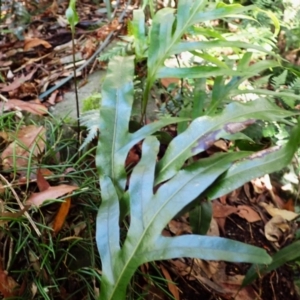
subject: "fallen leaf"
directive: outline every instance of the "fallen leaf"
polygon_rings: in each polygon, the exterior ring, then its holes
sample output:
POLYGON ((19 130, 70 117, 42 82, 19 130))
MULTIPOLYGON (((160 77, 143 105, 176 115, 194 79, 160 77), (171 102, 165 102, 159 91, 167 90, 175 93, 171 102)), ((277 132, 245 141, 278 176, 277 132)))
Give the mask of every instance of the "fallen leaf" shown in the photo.
POLYGON ((37 46, 43 45, 45 48, 50 48, 52 47, 51 44, 44 40, 37 38, 26 38, 24 42, 24 51, 26 51, 37 46))
POLYGON ((283 207, 280 207, 283 209, 294 212, 295 210, 295 203, 293 199, 291 198, 283 204, 283 207))
POLYGON ((3 167, 5 169, 13 168, 18 169, 27 166, 29 157, 33 159, 43 152, 45 147, 46 134, 46 130, 43 126, 38 127, 34 125, 30 125, 20 129, 15 137, 15 140, 11 143, 8 146, 2 153, 1 156, 3 167))
POLYGON ((125 164, 126 168, 128 166, 132 166, 136 165, 139 160, 140 159, 138 154, 136 153, 134 148, 132 148, 129 152, 127 157, 126 160, 125 164))
POLYGON ((50 185, 45 179, 40 169, 38 169, 37 172, 37 184, 40 192, 47 190, 50 186, 50 185))
POLYGON ((45 201, 52 199, 56 199, 66 194, 70 193, 78 188, 77 186, 73 186, 64 184, 56 186, 51 186, 46 190, 38 193, 34 193, 30 196, 26 202, 26 204, 30 205, 34 205, 38 207, 42 205, 45 201))
POLYGON ((247 221, 251 223, 256 222, 261 220, 261 218, 259 214, 250 207, 245 205, 241 205, 237 207, 238 211, 235 213, 238 215, 242 218, 246 219, 247 221))
POLYGON ((3 269, 3 262, 1 256, 0 258, 0 293, 4 298, 9 297, 13 297, 18 295, 19 294, 18 291, 19 286, 18 284, 12 277, 8 276, 8 272, 3 269))
POLYGON ((171 84, 177 84, 179 83, 179 79, 177 78, 162 78, 161 81, 162 85, 166 88, 169 88, 167 87, 171 84))
POLYGON ((183 222, 180 222, 175 220, 171 220, 168 225, 169 228, 172 233, 177 236, 180 235, 188 233, 192 233, 191 229, 189 225, 183 222))
POLYGON ((168 287, 174 298, 174 299, 179 300, 180 300, 180 298, 178 288, 172 281, 172 279, 167 269, 162 265, 160 265, 160 268, 164 276, 167 280, 167 283, 168 287))
POLYGON ((256 299, 256 295, 254 290, 253 287, 249 286, 247 287, 241 288, 242 283, 245 276, 243 275, 235 274, 237 275, 228 275, 226 271, 226 265, 224 262, 220 262, 219 266, 218 271, 214 273, 213 277, 213 281, 218 284, 218 285, 222 290, 222 294, 228 295, 230 299, 233 298, 236 300, 251 300, 256 299))
POLYGON ((67 197, 65 200, 65 202, 61 203, 60 207, 56 216, 53 223, 52 227, 55 235, 60 231, 62 227, 69 212, 69 211, 71 204, 71 197, 67 197))
POLYGON ((36 115, 44 115, 48 113, 48 111, 46 107, 42 104, 29 102, 16 99, 11 99, 7 102, 1 102, 0 105, 0 112, 13 110, 26 111, 36 115))
POLYGON ((279 246, 278 242, 284 240, 284 237, 288 235, 291 230, 290 226, 289 225, 285 219, 279 215, 276 215, 266 223, 264 228, 265 232, 265 235, 268 240, 272 242, 275 242, 277 246, 279 246))
POLYGON ((17 78, 10 84, 9 85, 2 88, 2 92, 7 92, 12 91, 20 87, 23 83, 32 79, 32 77, 37 70, 37 68, 35 68, 29 73, 25 76, 25 75, 20 76, 22 77, 17 78))
POLYGON ((297 218, 299 215, 295 213, 284 209, 280 209, 276 208, 273 206, 264 202, 260 202, 259 205, 265 208, 266 210, 272 217, 280 215, 278 216, 280 216, 286 220, 291 221, 297 218))
POLYGON ((237 212, 237 208, 233 206, 225 205, 221 204, 219 201, 215 200, 213 202, 212 200, 213 213, 213 217, 216 218, 223 218, 228 216, 232 214, 237 212))
POLYGON ((212 218, 211 221, 209 229, 207 233, 208 236, 220 236, 220 234, 217 220, 223 218, 212 218))

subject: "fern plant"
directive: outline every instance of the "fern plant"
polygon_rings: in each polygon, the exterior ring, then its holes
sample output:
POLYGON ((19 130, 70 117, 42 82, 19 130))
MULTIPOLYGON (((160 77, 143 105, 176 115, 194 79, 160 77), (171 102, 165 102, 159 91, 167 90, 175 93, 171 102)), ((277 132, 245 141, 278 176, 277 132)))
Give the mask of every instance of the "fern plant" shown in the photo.
POLYGON ((280 169, 290 161, 299 144, 300 125, 295 129, 288 143, 284 146, 267 149, 249 156, 249 152, 219 154, 190 164, 182 169, 185 162, 191 157, 203 151, 222 136, 234 134, 251 124, 258 118, 265 120, 280 120, 291 115, 291 113, 280 109, 265 99, 250 102, 246 104, 234 103, 227 105, 221 114, 212 117, 206 116, 196 118, 187 129, 171 141, 163 158, 156 164, 156 160, 159 144, 156 138, 150 135, 166 124, 183 121, 184 119, 168 118, 147 125, 132 134, 128 131, 133 99, 133 74, 134 68, 133 57, 116 57, 109 63, 108 74, 102 87, 102 101, 99 120, 100 136, 97 151, 96 163, 99 174, 102 202, 97 216, 96 239, 101 258, 103 271, 102 275, 100 299, 125 299, 126 287, 138 266, 149 261, 189 256, 207 259, 270 264, 270 259, 264 250, 237 242, 215 237, 188 235, 171 238, 162 237, 161 233, 166 224, 177 214, 201 194, 206 195, 210 200, 229 192, 252 178, 280 169), (128 190, 126 190, 126 173, 124 164, 130 148, 143 139, 142 158, 132 173, 128 190), (120 232, 119 221, 130 212, 130 225, 125 240, 120 241, 120 232))

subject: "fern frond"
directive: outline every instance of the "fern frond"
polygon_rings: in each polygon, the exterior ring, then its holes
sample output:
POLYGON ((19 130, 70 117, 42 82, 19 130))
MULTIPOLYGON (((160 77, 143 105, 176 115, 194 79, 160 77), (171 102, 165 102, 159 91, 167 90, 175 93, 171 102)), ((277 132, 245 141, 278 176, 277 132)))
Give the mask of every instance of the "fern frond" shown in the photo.
POLYGON ((111 59, 116 56, 125 56, 132 51, 132 45, 131 43, 123 42, 118 42, 114 47, 110 49, 106 52, 101 55, 100 54, 99 60, 102 61, 106 61, 111 59))
POLYGON ((85 112, 81 115, 80 120, 81 125, 86 126, 88 131, 88 134, 84 141, 79 150, 81 150, 85 147, 98 135, 99 131, 99 119, 100 117, 99 110, 93 110, 85 112))
POLYGON ((300 94, 300 78, 298 77, 290 84, 290 88, 292 88, 292 89, 295 93, 296 94, 300 94))
POLYGON ((278 76, 276 76, 272 77, 271 82, 271 84, 275 90, 280 88, 281 86, 285 84, 288 72, 287 71, 286 69, 284 72, 283 72, 278 76))

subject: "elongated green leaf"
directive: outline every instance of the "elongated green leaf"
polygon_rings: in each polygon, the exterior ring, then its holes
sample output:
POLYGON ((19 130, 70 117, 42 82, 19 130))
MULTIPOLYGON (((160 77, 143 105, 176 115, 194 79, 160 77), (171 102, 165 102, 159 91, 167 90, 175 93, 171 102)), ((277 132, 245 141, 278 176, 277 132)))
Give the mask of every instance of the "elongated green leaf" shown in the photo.
POLYGON ((271 258, 263 249, 228 239, 218 237, 214 237, 195 235, 185 235, 169 238, 160 236, 156 243, 157 247, 153 247, 152 258, 156 257, 160 257, 160 259, 171 259, 188 255, 190 257, 198 258, 208 260, 222 260, 234 262, 245 262, 250 260, 261 261, 264 263, 271 262, 271 258))
POLYGON ((187 68, 176 68, 162 67, 158 69, 157 74, 157 78, 167 78, 171 77, 180 78, 201 78, 213 76, 242 76, 246 78, 253 76, 253 74, 257 74, 266 69, 278 66, 278 63, 274 61, 269 61, 261 61, 250 66, 245 70, 236 70, 211 66, 198 66, 187 68))
POLYGON ((223 136, 241 131, 254 122, 253 118, 271 121, 279 120, 292 115, 292 113, 281 109, 265 99, 261 99, 249 102, 244 104, 240 103, 232 103, 227 106, 221 114, 213 117, 206 116, 200 117, 194 120, 186 131, 179 135, 170 143, 164 156, 159 163, 156 171, 157 177, 155 182, 157 184, 171 178, 182 166, 186 159, 203 151, 212 145, 217 140, 223 136))
POLYGON ((186 1, 187 0, 180 0, 178 4, 177 15, 177 21, 176 30, 174 35, 176 39, 180 38, 187 29, 189 27, 192 25, 192 21, 195 15, 204 8, 207 2, 206 0, 202 0, 194 1, 190 0, 186 1))
POLYGON ((134 65, 133 61, 134 57, 114 57, 114 59, 110 61, 106 78, 103 83, 102 90, 102 100, 100 114, 100 136, 97 149, 96 163, 98 168, 98 173, 109 176, 115 184, 117 181, 121 188, 125 186, 126 176, 124 165, 127 154, 126 149, 120 151, 129 140, 128 124, 130 119, 132 103, 133 103, 133 84, 132 80, 133 76, 134 65))
POLYGON ((196 206, 196 207, 189 211, 189 218, 190 224, 192 228, 192 232, 195 234, 206 235, 209 229, 212 217, 212 203, 211 201, 207 202, 202 201, 201 203, 196 206))
POLYGON ((238 71, 226 68, 223 68, 211 66, 194 66, 196 67, 184 68, 176 68, 162 67, 158 69, 157 74, 156 73, 157 78, 171 78, 169 77, 178 78, 205 78, 213 76, 241 76, 246 75, 251 76, 252 73, 243 71, 238 71))
POLYGON ((300 257, 300 251, 299 253, 300 245, 300 241, 296 241, 280 250, 272 257, 272 262, 271 264, 266 266, 264 265, 253 265, 248 271, 245 277, 243 282, 243 286, 245 286, 249 284, 255 280, 258 276, 261 276, 266 274, 271 271, 276 269, 281 266, 290 261, 292 261, 300 257))
POLYGON ((174 13, 174 9, 168 8, 164 8, 156 13, 152 26, 150 34, 150 43, 148 53, 149 58, 148 59, 148 68, 152 71, 159 62, 159 66, 166 56, 169 51, 170 44, 172 44, 172 28, 175 18, 174 13))
POLYGON ((228 193, 252 179, 265 175, 267 173, 271 173, 280 170, 290 162, 295 152, 298 148, 300 144, 300 126, 299 122, 292 132, 289 140, 287 144, 281 147, 278 146, 260 151, 247 158, 237 162, 206 192, 206 196, 210 199, 215 199, 228 193))
MULTIPOLYGON (((244 6, 237 4, 226 4, 222 3, 222 7, 217 8, 215 9, 197 13, 192 19, 190 24, 188 25, 192 25, 194 24, 208 21, 216 19, 220 19, 222 18, 229 17, 235 14, 241 14, 247 11, 252 10, 256 7, 252 5, 248 6, 244 6)), ((239 18, 243 17, 243 15, 239 15, 239 18)))
POLYGON ((120 249, 120 239, 119 216, 119 202, 117 194, 113 185, 109 177, 105 176, 101 176, 101 194, 102 202, 98 212, 96 223, 96 239, 98 250, 100 254, 103 269, 107 270, 105 278, 110 282, 115 282, 115 277, 113 273, 114 261, 113 261, 117 255, 120 249))
POLYGON ((162 229, 178 212, 192 201, 218 178, 232 163, 239 156, 243 156, 243 153, 221 153, 197 162, 178 172, 176 176, 160 187, 157 192, 153 195, 154 181, 154 167, 159 144, 155 137, 147 137, 143 143, 141 160, 134 169, 130 179, 129 191, 130 201, 131 221, 129 230, 123 246, 120 252, 116 252, 112 272, 114 281, 112 283, 106 275, 107 270, 103 268, 103 280, 101 286, 100 300, 124 299, 127 285, 138 266, 149 261, 172 258, 183 256, 190 256, 205 259, 217 259, 233 261, 243 261, 261 263, 269 263, 270 259, 264 250, 233 241, 229 241, 221 238, 209 238, 193 235, 169 239, 161 236, 162 229))
POLYGON ((243 42, 235 41, 231 41, 218 40, 214 41, 210 41, 192 42, 188 42, 184 41, 177 44, 172 48, 171 55, 181 53, 187 51, 202 50, 206 50, 211 49, 216 47, 219 48, 229 47, 230 48, 236 48, 253 49, 266 53, 271 54, 275 54, 266 50, 264 47, 256 45, 243 42))
POLYGON ((111 178, 117 189, 118 194, 122 194, 125 188, 126 181, 125 162, 128 153, 131 147, 147 136, 152 134, 162 127, 175 122, 184 121, 188 119, 176 119, 168 118, 155 122, 143 127, 135 133, 129 133, 129 125, 133 100, 133 85, 134 57, 119 57, 115 56, 110 62, 108 68, 108 73, 103 83, 102 90, 102 98, 99 121, 100 138, 98 143, 96 160, 99 176, 106 175, 111 178))
POLYGON ((144 52, 146 51, 147 42, 146 38, 145 25, 145 16, 143 10, 139 9, 133 11, 133 19, 131 23, 130 24, 133 32, 132 33, 134 37, 134 41, 135 53, 138 59, 143 57, 145 56, 144 52))

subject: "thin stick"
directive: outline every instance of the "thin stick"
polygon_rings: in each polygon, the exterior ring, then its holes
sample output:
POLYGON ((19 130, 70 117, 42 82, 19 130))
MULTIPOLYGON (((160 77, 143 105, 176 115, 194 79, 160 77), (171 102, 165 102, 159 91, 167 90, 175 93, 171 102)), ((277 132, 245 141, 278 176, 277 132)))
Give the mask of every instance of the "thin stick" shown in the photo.
POLYGON ((12 186, 2 174, 0 174, 0 177, 6 184, 10 189, 15 197, 15 198, 17 201, 21 210, 24 210, 24 214, 27 218, 30 223, 38 236, 40 237, 41 235, 41 233, 37 227, 27 211, 26 210, 24 206, 20 200, 20 199, 15 191, 12 186))

